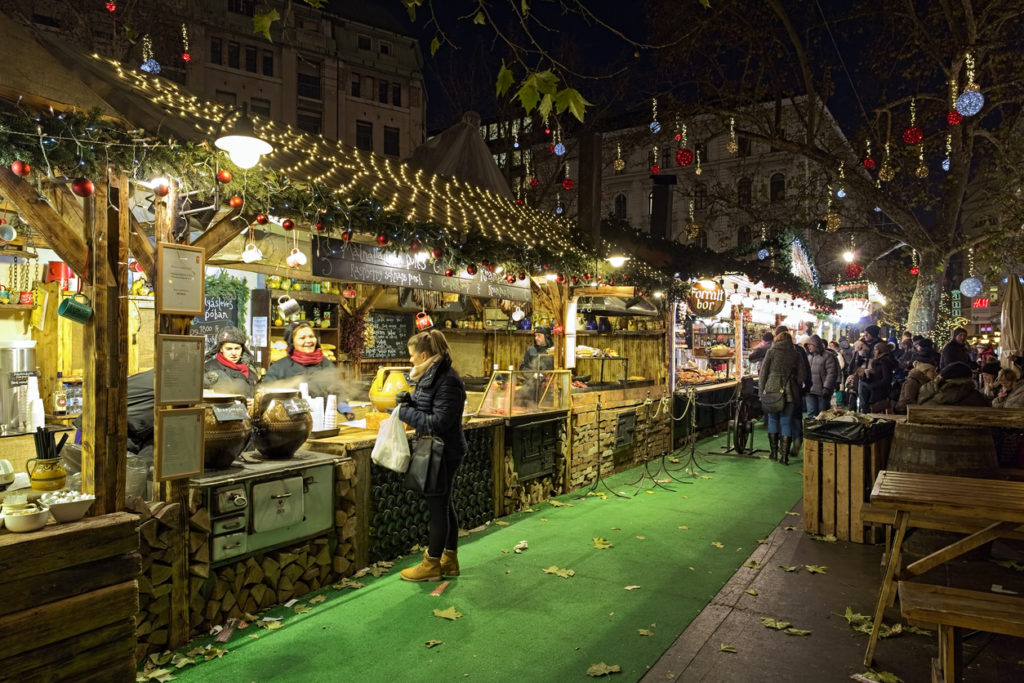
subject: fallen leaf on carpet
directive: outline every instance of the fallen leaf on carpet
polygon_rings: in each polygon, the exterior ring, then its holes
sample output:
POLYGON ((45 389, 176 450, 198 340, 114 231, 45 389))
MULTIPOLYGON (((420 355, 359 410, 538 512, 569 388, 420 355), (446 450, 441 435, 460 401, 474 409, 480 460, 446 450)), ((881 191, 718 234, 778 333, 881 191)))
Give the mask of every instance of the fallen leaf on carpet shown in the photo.
POLYGON ((176 680, 170 670, 164 669, 156 669, 145 675, 146 679, 159 681, 163 682, 176 680))
POLYGON ((496 525, 503 526, 508 526, 509 522, 501 520, 497 520, 494 522, 496 525))
POLYGON ((642 535, 638 535, 637 537, 636 535, 636 539, 641 540, 646 540, 646 537, 642 535))
POLYGON ((812 631, 794 628, 787 628, 784 632, 789 635, 798 636, 807 636, 811 635, 812 631))
MULTIPOLYGON (((343 578, 341 581, 331 586, 334 589, 338 590, 346 588, 355 589, 361 588, 365 586, 365 583, 354 581, 348 578, 343 578)), ((249 621, 255 620, 255 617, 251 617, 249 621)))
POLYGON ((800 569, 799 568, 798 566, 784 566, 780 565, 779 567, 782 571, 793 573, 791 572, 796 572, 800 569))
POLYGON ((573 504, 569 503, 565 503, 553 499, 546 502, 555 507, 573 507, 573 504))
POLYGON ((430 640, 426 641, 424 645, 429 649, 431 649, 443 643, 443 641, 437 640, 430 640))
POLYGON ((609 529, 614 530, 616 530, 617 531, 622 529, 619 527, 612 527, 609 529))
POLYGON ((903 630, 910 633, 928 636, 932 636, 932 631, 926 630, 915 626, 909 625, 904 625, 903 630))
POLYGON ((671 478, 665 478, 656 480, 658 483, 669 483, 671 480, 671 478))
POLYGON ((880 683, 902 683, 902 679, 898 676, 890 672, 884 672, 869 671, 859 674, 855 674, 851 675, 851 679, 859 681, 875 682, 880 683))
POLYGON ((174 655, 171 662, 175 667, 177 669, 181 669, 187 666, 196 664, 195 659, 186 656, 179 653, 174 655))
POLYGON ((277 630, 283 627, 282 623, 278 621, 274 621, 270 622, 259 622, 265 624, 265 628, 269 630, 277 630))
POLYGON ((603 492, 595 491, 591 491, 586 494, 587 496, 598 497, 603 500, 607 500, 607 494, 603 492))
POLYGON ((799 516, 800 513, 792 511, 787 511, 786 514, 790 516, 799 516))
POLYGON ((720 651, 728 653, 736 653, 739 651, 734 647, 727 644, 720 644, 720 651))
POLYGON ((293 610, 295 614, 302 614, 310 611, 312 609, 307 605, 301 603, 294 606, 293 610))
MULTIPOLYGON (((173 652, 169 651, 165 651, 161 653, 151 653, 148 658, 151 663, 157 667, 161 667, 170 662, 173 656, 173 652)), ((194 656, 201 653, 206 648, 200 647, 189 651, 189 655, 194 656)))
POLYGON ((249 634, 248 637, 252 639, 259 639, 259 635, 257 634, 249 634))
POLYGON ((507 554, 511 551, 508 549, 504 548, 500 550, 502 551, 501 552, 505 554, 507 554))
POLYGON ((713 478, 712 476, 706 475, 701 475, 700 478, 705 480, 709 480, 713 478))
POLYGON ((679 458, 673 457, 668 458, 669 462, 676 464, 680 462, 679 458))
POLYGON ((613 543, 604 538, 600 537, 593 537, 593 547, 597 549, 607 549, 613 547, 613 543))
POLYGON ((688 567, 690 571, 695 571, 695 567, 691 566, 688 567))
POLYGON ((723 548, 724 546, 725 545, 718 541, 712 541, 711 545, 717 548, 723 548))
POLYGON ((689 527, 685 525, 681 525, 677 527, 677 528, 681 530, 689 530, 689 527))
POLYGON ((448 608, 443 610, 437 609, 433 609, 433 616, 453 621, 465 616, 454 608, 454 604, 448 608))
POLYGON ((321 596, 316 596, 310 599, 309 602, 312 605, 323 603, 326 599, 326 596, 320 595, 321 596))
POLYGON ((831 543, 835 543, 838 540, 836 536, 832 534, 826 535, 812 534, 808 536, 813 540, 831 543))
POLYGON ((603 662, 592 664, 587 670, 587 674, 592 677, 599 677, 615 673, 621 673, 621 667, 618 665, 608 665, 603 662))
POLYGON ((540 521, 544 522, 548 522, 549 521, 548 518, 544 517, 539 517, 540 521))
POLYGON ((654 493, 654 491, 652 490, 647 490, 646 489, 645 494, 648 494, 653 495, 654 493))
POLYGON ((811 574, 826 574, 828 567, 821 565, 804 565, 805 569, 811 574))
POLYGON ((785 526, 783 527, 785 531, 792 531, 797 529, 797 527, 795 526, 785 526))
POLYGON ((777 630, 782 630, 792 626, 791 622, 780 621, 770 617, 762 617, 760 620, 761 624, 766 627, 777 630))
POLYGON ((560 568, 554 565, 550 567, 542 570, 544 573, 551 574, 567 579, 571 577, 575 574, 574 570, 569 569, 565 568, 560 568))
POLYGON ((745 590, 745 594, 746 593, 750 595, 755 596, 759 595, 758 591, 752 588, 745 590))
POLYGON ((688 499, 688 495, 682 495, 681 497, 684 499, 688 499))
POLYGON ((654 635, 653 631, 652 631, 648 629, 638 629, 637 631, 639 635, 644 636, 652 636, 654 635))
POLYGON ((640 588, 642 586, 636 585, 632 585, 624 587, 625 590, 635 590, 640 588))
POLYGON ((514 546, 514 551, 516 554, 520 554, 526 549, 528 549, 528 544, 526 540, 522 540, 514 546))
POLYGON ((757 542, 759 544, 766 544, 768 543, 768 539, 766 538, 760 538, 762 539, 758 539, 757 542))

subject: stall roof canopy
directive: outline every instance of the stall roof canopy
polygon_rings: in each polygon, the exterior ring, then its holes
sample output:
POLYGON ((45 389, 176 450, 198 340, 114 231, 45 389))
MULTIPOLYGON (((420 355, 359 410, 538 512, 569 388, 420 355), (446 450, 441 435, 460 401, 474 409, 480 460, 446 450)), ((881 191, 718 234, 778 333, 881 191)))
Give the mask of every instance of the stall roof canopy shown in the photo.
POLYGON ((475 112, 466 112, 459 122, 417 147, 409 161, 415 167, 431 173, 454 176, 466 182, 511 200, 512 194, 489 149, 480 134, 480 116, 475 112))

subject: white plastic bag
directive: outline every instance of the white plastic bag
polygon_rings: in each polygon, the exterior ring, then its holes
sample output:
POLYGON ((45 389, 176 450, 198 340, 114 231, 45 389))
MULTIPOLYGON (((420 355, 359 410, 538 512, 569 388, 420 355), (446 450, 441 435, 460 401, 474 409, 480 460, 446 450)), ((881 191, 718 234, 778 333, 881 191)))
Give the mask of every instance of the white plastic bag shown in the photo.
POLYGON ((399 473, 405 473, 408 469, 411 459, 408 441, 403 423, 399 418, 396 410, 392 415, 381 421, 378 435, 371 454, 371 460, 381 466, 399 473))

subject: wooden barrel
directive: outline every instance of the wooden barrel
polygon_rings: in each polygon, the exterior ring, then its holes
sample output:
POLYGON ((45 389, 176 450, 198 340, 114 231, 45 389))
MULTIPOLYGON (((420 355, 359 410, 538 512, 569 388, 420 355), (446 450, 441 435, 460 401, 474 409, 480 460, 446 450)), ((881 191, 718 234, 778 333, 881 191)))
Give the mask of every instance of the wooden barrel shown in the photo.
POLYGON ((987 427, 954 427, 897 423, 892 441, 886 469, 898 471, 983 478, 997 478, 999 469, 993 436, 987 427))

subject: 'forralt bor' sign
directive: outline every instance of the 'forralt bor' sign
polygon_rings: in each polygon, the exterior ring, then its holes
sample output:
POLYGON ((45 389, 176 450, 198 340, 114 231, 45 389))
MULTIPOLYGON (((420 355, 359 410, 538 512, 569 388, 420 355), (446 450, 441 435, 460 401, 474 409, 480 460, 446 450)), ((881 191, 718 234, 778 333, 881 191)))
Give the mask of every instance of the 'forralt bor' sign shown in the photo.
POLYGON ((687 301, 691 313, 700 318, 712 317, 717 315, 723 310, 726 299, 724 287, 717 282, 710 280, 702 280, 693 282, 691 291, 687 301))

